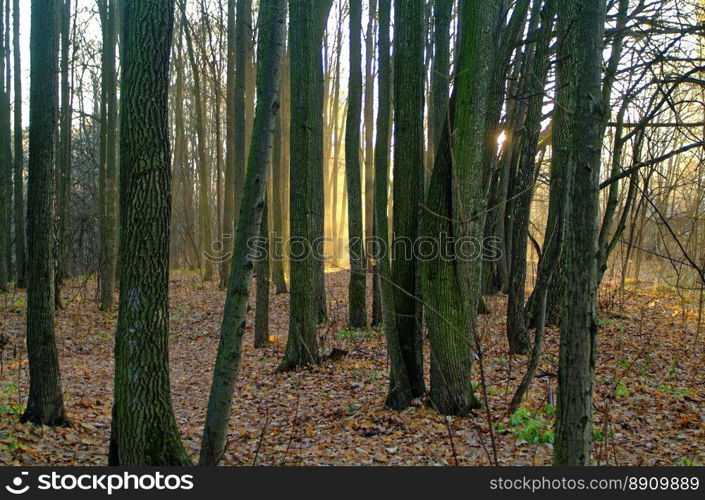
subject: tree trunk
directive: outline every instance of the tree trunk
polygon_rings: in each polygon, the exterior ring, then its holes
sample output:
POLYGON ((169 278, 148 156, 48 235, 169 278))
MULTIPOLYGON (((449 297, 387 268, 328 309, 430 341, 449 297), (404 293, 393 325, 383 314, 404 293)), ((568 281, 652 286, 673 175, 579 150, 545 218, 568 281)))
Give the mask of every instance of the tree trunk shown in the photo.
POLYGON ((201 446, 200 465, 216 465, 223 455, 228 421, 231 412, 233 393, 239 370, 242 347, 242 337, 245 331, 247 307, 253 272, 253 250, 249 248, 252 239, 260 234, 264 208, 267 179, 272 150, 276 115, 278 111, 286 22, 286 4, 284 0, 261 0, 260 17, 270 20, 259 29, 258 48, 257 101, 252 139, 238 225, 235 235, 233 260, 220 335, 220 339, 208 404, 208 408, 201 446))
POLYGON ((536 176, 535 164, 543 115, 544 91, 550 67, 550 46, 555 13, 553 0, 546 0, 541 14, 541 27, 536 37, 536 45, 532 65, 527 68, 528 74, 523 78, 524 87, 519 98, 528 100, 527 111, 522 134, 518 166, 513 186, 512 219, 512 250, 510 256, 507 313, 507 333, 510 354, 527 354, 530 346, 528 320, 524 312, 525 308, 524 304, 527 260, 527 245, 532 201, 536 176))
MULTIPOLYGON (((451 113, 446 119, 431 180, 427 202, 428 208, 423 220, 424 236, 436 239, 440 251, 447 247, 443 243, 444 234, 459 239, 480 239, 485 219, 481 216, 484 206, 483 149, 475 146, 483 142, 491 77, 495 63, 494 58, 486 55, 496 54, 498 40, 497 33, 501 16, 501 0, 491 0, 480 4, 466 1, 461 4, 459 57, 454 95, 450 104, 451 113)), ((444 415, 464 415, 479 405, 474 395, 470 376, 474 344, 475 324, 480 294, 481 258, 468 258, 456 243, 450 256, 440 254, 424 262, 423 267, 424 294, 431 355, 431 405, 444 415)))
POLYGON ((257 258, 255 265, 255 271, 257 280, 256 291, 254 342, 255 349, 265 347, 269 344, 269 300, 270 278, 270 259, 268 231, 268 202, 266 198, 262 212, 259 247, 264 250, 261 255, 257 258))
MULTIPOLYGON (((323 128, 323 116, 325 87, 322 56, 323 42, 327 21, 332 4, 332 0, 317 0, 316 5, 315 44, 313 48, 316 59, 314 67, 314 80, 315 88, 313 94, 315 108, 318 114, 318 119, 308 124, 314 127, 313 138, 313 159, 314 163, 313 174, 313 194, 314 198, 313 229, 313 237, 312 241, 314 253, 323 253, 318 251, 322 245, 315 244, 316 241, 324 241, 325 232, 324 223, 324 151, 323 128)), ((322 255, 318 255, 314 258, 315 292, 315 305, 318 323, 323 323, 328 319, 327 311, 325 283, 325 262, 322 255)))
POLYGON ((119 310, 116 334, 114 400, 109 459, 110 465, 141 466, 189 465, 190 461, 181 441, 174 416, 170 394, 168 341, 169 337, 169 317, 168 298, 170 195, 171 175, 167 100, 169 63, 174 16, 174 2, 169 0, 154 3, 130 2, 124 3, 123 34, 123 67, 121 87, 120 160, 120 253, 121 257, 119 310))
POLYGON ((54 329, 53 270, 53 252, 52 167, 54 160, 54 142, 57 113, 58 38, 58 3, 39 0, 33 0, 31 6, 30 67, 30 117, 29 140, 27 241, 28 245, 27 302, 27 345, 30 385, 27 407, 20 420, 40 425, 62 426, 69 424, 64 409, 59 363, 54 329))
POLYGON ((430 160, 430 166, 434 165, 435 152, 439 143, 444 121, 448 115, 448 108, 450 81, 450 26, 452 14, 453 0, 434 0, 434 28, 433 35, 434 53, 431 74, 431 98, 429 114, 430 160))
POLYGON ((19 20, 20 14, 19 0, 13 0, 13 48, 14 70, 15 77, 14 82, 14 180, 14 207, 15 239, 15 256, 16 260, 15 273, 15 280, 17 288, 24 288, 26 284, 26 272, 25 219, 24 210, 23 175, 24 155, 22 117, 22 93, 19 20))
POLYGON ((554 465, 585 465, 589 463, 592 446, 592 396, 597 337, 596 298, 597 246, 597 218, 599 210, 599 174, 603 129, 601 125, 606 111, 601 95, 603 39, 605 28, 605 0, 569 0, 562 7, 558 20, 564 26, 571 26, 567 41, 571 49, 570 66, 571 159, 569 164, 572 169, 567 221, 564 274, 566 286, 565 309, 561 327, 559 359, 557 417, 554 465))
POLYGON ((288 371, 320 360, 316 335, 317 304, 320 305, 319 286, 313 244, 316 237, 317 197, 319 187, 318 180, 322 173, 322 100, 315 94, 321 92, 317 80, 321 70, 321 52, 323 29, 322 21, 330 7, 330 0, 301 0, 290 5, 289 37, 291 110, 290 139, 290 214, 291 247, 290 312, 289 333, 284 357, 278 368, 279 371, 288 371))
POLYGON ((210 178, 206 153, 206 133, 204 119, 203 97, 201 89, 200 71, 195 56, 192 38, 192 33, 185 12, 185 8, 182 4, 182 16, 187 50, 191 66, 194 88, 194 110, 196 125, 198 160, 199 191, 198 198, 199 220, 199 246, 201 253, 199 260, 203 257, 205 261, 203 278, 206 282, 211 280, 213 276, 213 259, 210 255, 212 242, 210 210, 209 206, 210 178))
MULTIPOLYGON (((252 0, 228 0, 228 59, 227 104, 227 140, 223 227, 223 252, 227 256, 233 253, 233 239, 239 214, 235 210, 239 210, 242 197, 242 188, 246 173, 246 132, 245 97, 247 77, 251 67, 247 59, 247 45, 252 33, 252 0)), ((220 287, 226 287, 230 273, 231 259, 225 258, 220 268, 220 287)))
POLYGON ((274 239, 269 243, 272 250, 271 267, 272 279, 277 294, 288 292, 286 281, 284 265, 284 235, 285 212, 284 208, 286 196, 283 187, 285 183, 284 180, 282 130, 282 111, 281 106, 275 120, 275 131, 272 162, 272 178, 270 203, 272 215, 272 235, 274 239))
POLYGON ((117 249, 117 188, 117 96, 116 65, 117 17, 118 17, 116 0, 101 0, 101 17, 103 33, 102 74, 103 97, 105 101, 102 105, 101 109, 105 116, 101 117, 101 138, 104 142, 104 155, 102 159, 103 181, 104 190, 103 197, 103 219, 101 235, 102 247, 102 262, 100 268, 101 294, 100 310, 111 310, 114 305, 114 295, 116 271, 117 249))
POLYGON ((12 154, 10 146, 11 140, 9 98, 9 82, 5 83, 5 41, 3 25, 3 0, 0 0, 0 173, 1 177, 0 182, 0 291, 6 290, 11 276, 11 259, 6 258, 11 249, 11 241, 10 237, 12 196, 12 173, 13 169, 12 154))
POLYGON ((366 310, 366 276, 364 267, 363 232, 360 163, 360 133, 362 92, 361 47, 360 39, 362 20, 362 0, 350 0, 350 73, 348 95, 348 106, 346 124, 345 151, 346 159, 346 176, 348 196, 348 224, 350 271, 349 292, 349 324, 351 328, 362 328, 367 325, 366 310))
POLYGON ((396 0, 394 12, 395 35, 394 40, 394 162, 393 203, 392 278, 395 287, 394 310, 399 338, 413 395, 419 397, 424 394, 423 357, 421 326, 417 321, 419 308, 417 282, 418 268, 412 247, 416 242, 418 235, 418 217, 423 188, 422 181, 424 156, 423 147, 424 138, 423 123, 424 101, 424 4, 416 0, 396 0))
POLYGON ((389 183, 389 160, 391 93, 390 22, 392 0, 379 0, 378 72, 378 109, 376 133, 375 162, 375 222, 378 233, 379 246, 373 248, 373 256, 378 262, 379 272, 377 277, 381 294, 382 317, 387 343, 387 349, 390 366, 389 386, 385 406, 397 410, 402 410, 409 406, 413 397, 411 387, 398 333, 396 329, 396 318, 394 314, 394 289, 391 279, 391 271, 389 249, 388 201, 389 183))

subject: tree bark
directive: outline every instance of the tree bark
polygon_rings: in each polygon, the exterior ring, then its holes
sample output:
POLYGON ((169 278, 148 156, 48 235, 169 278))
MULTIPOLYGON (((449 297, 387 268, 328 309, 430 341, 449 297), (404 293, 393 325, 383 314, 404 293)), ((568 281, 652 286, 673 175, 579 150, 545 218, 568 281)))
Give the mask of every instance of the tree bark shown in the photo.
POLYGON ((396 0, 394 12, 395 37, 394 43, 394 149, 392 271, 392 280, 395 287, 394 310, 399 338, 413 395, 418 398, 425 393, 423 373, 423 347, 421 327, 418 323, 419 311, 418 268, 412 247, 416 242, 419 230, 419 210, 423 189, 422 181, 424 156, 423 145, 424 139, 423 122, 424 100, 424 4, 416 0, 396 0))
POLYGON ((19 25, 20 11, 19 0, 13 0, 13 58, 15 79, 14 80, 14 163, 14 207, 15 241, 15 282, 17 288, 24 288, 26 284, 26 261, 25 228, 23 173, 24 159, 22 116, 22 92, 20 48, 20 34, 19 25))
POLYGON ((432 176, 423 221, 423 236, 437 240, 439 254, 423 263, 423 285, 431 358, 431 389, 429 394, 431 405, 442 414, 465 415, 479 404, 474 395, 470 376, 474 344, 475 324, 480 296, 481 256, 468 257, 457 244, 451 246, 451 255, 445 255, 444 235, 459 239, 466 238, 477 240, 481 236, 484 220, 481 214, 484 206, 483 149, 475 147, 484 137, 491 76, 495 62, 491 54, 496 54, 502 0, 492 0, 480 3, 465 1, 461 4, 458 64, 454 95, 450 103, 451 114, 447 116, 432 176))
POLYGON ((597 321, 595 308, 597 273, 597 218, 599 210, 599 172, 603 130, 602 125, 606 111, 601 93, 603 41, 605 28, 606 0, 569 0, 559 15, 559 22, 566 26, 571 26, 568 38, 571 50, 570 61, 571 79, 570 83, 571 101, 569 108, 571 119, 571 156, 569 164, 573 171, 568 208, 565 253, 565 306, 560 335, 556 437, 554 451, 554 465, 585 465, 589 463, 592 446, 592 397, 597 335, 597 321))
POLYGON ((255 267, 257 281, 256 290, 254 343, 255 348, 261 348, 269 345, 269 300, 270 278, 270 259, 268 231, 268 202, 265 196, 264 206, 262 211, 259 246, 264 250, 262 255, 258 256, 255 267))
POLYGON ((120 160, 120 251, 121 259, 119 308, 115 348, 114 400, 109 459, 110 465, 141 466, 189 465, 190 461, 181 441, 174 416, 170 394, 168 345, 169 335, 168 316, 169 228, 171 200, 171 174, 167 101, 169 62, 174 16, 174 0, 163 0, 156 2, 128 2, 124 3, 123 34, 123 67, 121 87, 120 160))
POLYGON ((52 167, 54 160, 54 143, 57 113, 58 37, 58 3, 39 0, 33 0, 31 6, 30 65, 30 117, 29 140, 27 241, 28 245, 27 304, 27 345, 30 385, 27 406, 20 422, 31 422, 38 425, 62 426, 70 424, 64 410, 62 388, 54 327, 53 272, 53 250, 52 167))
POLYGON ((187 51, 191 66, 194 88, 194 110, 196 125, 198 160, 199 191, 198 196, 199 224, 199 246, 201 253, 198 260, 205 259, 203 280, 210 281, 213 276, 213 263, 209 253, 212 243, 211 223, 209 203, 210 178, 206 152, 206 133, 204 119, 203 97, 201 86, 200 71, 196 59, 193 44, 191 28, 188 22, 185 11, 185 6, 182 2, 181 7, 187 51))
POLYGON ((317 266, 312 245, 316 238, 317 196, 320 188, 318 181, 322 174, 322 101, 316 94, 321 92, 317 80, 321 70, 321 50, 323 31, 322 20, 330 8, 330 1, 304 0, 290 4, 289 44, 291 108, 290 131, 290 247, 291 273, 289 333, 284 357, 278 368, 279 371, 287 371, 320 361, 316 333, 316 320, 319 316, 320 296, 316 293, 320 288, 317 278, 317 266))
POLYGON ((231 411, 234 389, 239 370, 249 294, 252 285, 253 259, 252 239, 260 234, 265 201, 267 178, 272 151, 276 115, 278 111, 286 22, 286 4, 284 0, 262 0, 260 13, 261 19, 269 19, 260 29, 258 43, 257 100, 252 140, 248 161, 247 173, 240 210, 241 215, 235 236, 233 258, 220 335, 220 339, 208 404, 208 408, 201 446, 200 465, 216 465, 224 454, 227 425, 231 411))
POLYGON ((100 270, 101 292, 100 310, 111 310, 114 305, 114 299, 117 253, 117 198, 118 194, 117 159, 117 91, 116 64, 117 20, 118 14, 116 0, 100 0, 101 21, 103 31, 102 74, 102 94, 105 101, 100 108, 104 114, 101 118, 101 139, 104 143, 104 154, 101 159, 103 175, 103 189, 101 235, 102 259, 100 270))
POLYGON ((391 81, 392 73, 390 51, 391 0, 379 0, 378 71, 378 109, 376 133, 375 162, 375 222, 378 233, 379 246, 373 249, 374 257, 378 262, 379 272, 377 277, 381 294, 382 319, 387 343, 387 353, 390 365, 389 386, 385 403, 387 407, 397 410, 403 410, 409 406, 413 397, 411 387, 398 333, 396 327, 396 318, 394 314, 394 289, 391 279, 391 270, 389 250, 388 200, 389 184, 389 154, 391 114, 391 81))
POLYGON ((366 308, 366 276, 364 266, 363 233, 360 152, 360 135, 362 92, 361 47, 360 39, 362 20, 362 0, 350 0, 350 70, 345 145, 347 190, 348 194, 348 221, 350 276, 348 292, 349 296, 349 327, 354 328, 362 328, 367 325, 366 308))

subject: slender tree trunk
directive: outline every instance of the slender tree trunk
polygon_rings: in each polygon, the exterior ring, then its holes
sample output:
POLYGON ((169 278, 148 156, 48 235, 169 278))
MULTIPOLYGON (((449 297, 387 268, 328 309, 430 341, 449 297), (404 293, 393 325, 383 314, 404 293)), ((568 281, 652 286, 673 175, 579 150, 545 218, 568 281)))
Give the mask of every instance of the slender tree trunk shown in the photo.
MULTIPOLYGON (((236 213, 240 206, 242 198, 243 184, 246 173, 247 144, 246 139, 246 106, 245 99, 247 79, 251 66, 247 59, 248 53, 247 46, 252 35, 252 0, 229 0, 228 51, 228 120, 227 130, 228 144, 226 166, 226 186, 223 221, 223 242, 225 255, 230 255, 233 250, 233 235, 237 228, 236 224, 240 214, 236 213)), ((225 287, 230 274, 231 259, 225 259, 220 268, 220 286, 225 287)))
POLYGON ((128 2, 124 3, 123 34, 123 66, 121 87, 120 160, 120 252, 121 256, 119 308, 115 347, 114 400, 109 459, 111 465, 130 466, 189 465, 190 461, 181 441, 174 416, 170 394, 168 341, 169 337, 168 316, 169 227, 171 200, 171 175, 167 102, 169 61, 174 20, 174 0, 155 2, 128 2))
POLYGON ((13 195, 13 177, 14 167, 12 144, 12 133, 10 100, 10 91, 12 79, 12 65, 10 57, 10 35, 11 31, 10 22, 10 0, 5 0, 4 21, 4 50, 2 54, 4 67, 5 68, 3 93, 4 119, 3 129, 6 130, 5 138, 6 158, 6 176, 5 189, 7 222, 6 227, 6 250, 5 255, 8 274, 8 280, 13 280, 16 274, 13 265, 13 255, 12 248, 13 244, 12 223, 13 207, 12 203, 13 195))
POLYGON ((589 463, 592 446, 592 395, 597 336, 596 300, 597 256, 597 218, 599 210, 599 175, 603 129, 601 125, 606 111, 601 95, 602 59, 606 12, 605 0, 569 0, 559 14, 559 22, 571 27, 568 37, 571 49, 570 65, 571 73, 571 158, 570 165, 573 170, 568 210, 565 253, 565 278, 566 288, 565 309, 561 327, 559 358, 557 420, 554 465, 585 465, 589 463))
POLYGON ((17 288, 24 288, 26 284, 26 266, 25 228, 23 175, 24 155, 22 117, 22 92, 20 46, 20 34, 19 27, 20 9, 19 0, 13 0, 13 49, 14 71, 14 154, 13 158, 14 164, 14 201, 15 247, 16 268, 15 277, 17 288))
POLYGON ((262 255, 258 256, 255 267, 257 281, 256 292, 254 343, 255 348, 259 348, 266 347, 269 343, 269 300, 270 278, 270 263, 268 229, 268 203, 266 199, 262 212, 259 244, 260 248, 264 250, 262 255))
POLYGON ((367 325, 366 311, 366 276, 364 268, 362 211, 360 163, 360 131, 362 92, 361 49, 360 39, 362 19, 362 0, 350 0, 350 74, 348 94, 348 106, 345 143, 346 153, 346 174, 348 197, 348 224, 350 267, 349 296, 349 325, 353 328, 361 328, 367 325))
POLYGON ((272 214, 272 234, 274 239, 269 243, 272 250, 271 266, 272 278, 277 294, 287 293, 284 264, 284 234, 285 212, 284 208, 286 197, 283 187, 285 183, 283 168, 282 117, 283 112, 281 107, 275 118, 275 132, 272 163, 272 185, 270 203, 272 214))
POLYGON ((101 236, 102 246, 102 262, 100 268, 101 292, 101 310, 111 310, 114 305, 114 299, 117 253, 117 197, 118 193, 117 160, 117 79, 116 66, 117 18, 118 17, 116 0, 101 0, 101 15, 103 31, 102 74, 103 97, 105 101, 102 105, 102 111, 106 114, 101 119, 101 135, 104 142, 104 155, 102 169, 104 173, 103 182, 104 189, 103 200, 103 220, 101 236))
POLYGON ((70 424, 64 411, 62 388, 54 327, 53 272, 53 251, 52 168, 54 160, 54 143, 57 114, 58 36, 58 3, 39 0, 33 0, 31 6, 30 62, 30 117, 29 140, 27 240, 28 244, 27 301, 27 345, 30 385, 27 407, 20 421, 41 425, 62 426, 70 424))
POLYGON ((544 91, 550 67, 550 45, 555 14, 554 0, 546 0, 541 14, 541 28, 536 37, 536 45, 533 63, 524 79, 524 89, 520 97, 529 101, 522 135, 518 165, 513 190, 516 194, 512 203, 512 251, 510 255, 507 313, 507 332, 510 354, 527 354, 530 346, 528 319, 524 313, 525 308, 524 304, 527 260, 527 242, 529 229, 531 206, 536 178, 535 164, 543 115, 544 91))
POLYGON ((202 255, 205 259, 203 280, 208 281, 213 278, 213 259, 209 257, 212 242, 211 221, 209 204, 210 178, 206 152, 206 132, 204 120, 204 111, 200 72, 196 59, 193 45, 192 34, 185 12, 185 7, 182 3, 182 16, 187 50, 192 70, 194 89, 194 112, 196 120, 196 126, 199 186, 198 200, 199 218, 199 245, 202 255))
POLYGON ((208 408, 201 446, 200 465, 216 465, 224 453, 226 430, 231 411, 234 389, 239 370, 242 346, 242 339, 245 329, 248 298, 252 282, 253 256, 249 246, 252 239, 260 234, 264 208, 267 179, 271 158, 276 115, 278 110, 286 24, 286 4, 284 0, 261 0, 260 18, 270 20, 259 29, 258 47, 257 100, 253 133, 246 178, 240 210, 241 215, 235 237, 233 258, 216 361, 208 404, 208 408))
POLYGON ((57 164, 55 174, 56 195, 57 247, 57 262, 55 276, 55 290, 54 295, 56 308, 63 308, 61 301, 61 288, 63 280, 68 274, 68 237, 70 210, 71 164, 71 105, 71 90, 69 84, 70 46, 70 38, 71 0, 61 0, 60 23, 60 95, 59 136, 57 152, 57 164))
MULTIPOLYGON (((314 211, 313 216, 313 241, 315 254, 323 246, 315 243, 317 241, 324 241, 325 232, 324 223, 324 155, 323 118, 325 90, 325 83, 322 57, 323 41, 327 21, 332 4, 332 0, 317 0, 316 5, 315 44, 313 48, 316 59, 314 67, 314 81, 315 89, 312 96, 314 100, 313 104, 319 116, 317 120, 310 123, 314 128, 313 139, 313 157, 314 161, 313 180, 314 211)), ((315 306, 319 325, 327 320, 327 311, 325 283, 325 262, 322 255, 316 255, 314 260, 315 290, 315 306)))
POLYGON ((378 69, 378 111, 376 128, 375 167, 375 222, 378 233, 379 246, 373 247, 374 257, 378 262, 379 272, 377 277, 381 294, 382 317, 387 343, 387 350, 390 366, 389 386, 385 406, 397 410, 402 410, 409 406, 413 397, 411 387, 398 333, 396 327, 396 318, 394 314, 394 289, 391 279, 391 270, 389 248, 388 200, 389 184, 389 153, 391 116, 391 63, 390 50, 391 0, 379 0, 378 69))
MULTIPOLYGON (((365 194, 364 199, 365 241, 364 250, 367 255, 369 249, 369 243, 376 234, 374 219, 374 200, 375 184, 374 175, 375 171, 374 158, 374 70, 375 14, 377 0, 370 0, 368 8, 368 15, 366 33, 364 107, 365 153, 365 194)), ((378 271, 376 263, 373 259, 366 259, 366 265, 372 275, 372 325, 377 325, 381 323, 381 310, 380 293, 376 276, 378 271)))
POLYGON ((12 174, 13 166, 10 145, 11 141, 10 118, 8 86, 5 81, 5 41, 3 25, 3 0, 0 0, 0 173, 1 177, 0 182, 0 291, 6 290, 11 276, 11 260, 6 258, 10 249, 11 241, 9 237, 11 225, 12 187, 12 174))
POLYGON ((447 117, 450 86, 450 26, 452 14, 453 0, 434 0, 434 30, 433 34, 434 52, 431 74, 431 97, 429 117, 430 157, 431 161, 430 166, 434 165, 435 150, 437 149, 443 126, 443 122, 447 117))
POLYGON ((223 253, 224 259, 220 266, 220 287, 225 288, 229 274, 232 249, 232 239, 234 234, 235 190, 235 166, 236 158, 235 131, 235 90, 236 68, 236 0, 227 0, 227 25, 226 88, 226 143, 224 177, 222 228, 221 240, 223 245, 223 253))
POLYGON ((321 72, 321 53, 323 30, 323 21, 327 16, 331 1, 301 0, 290 5, 289 37, 291 110, 290 137, 291 156, 290 160, 290 177, 291 273, 289 333, 284 357, 278 368, 279 371, 287 371, 320 361, 316 333, 316 318, 320 318, 320 297, 317 293, 320 289, 320 283, 317 279, 317 264, 313 244, 316 238, 317 196, 320 188, 319 179, 322 175, 322 103, 318 79, 321 72))
POLYGON ((420 307, 417 276, 419 272, 413 249, 418 236, 418 217, 423 188, 422 184, 424 155, 423 148, 424 138, 423 123, 424 101, 424 4, 416 0, 396 0, 394 12, 395 35, 394 40, 394 179, 392 279, 395 286, 394 313, 396 317, 397 329, 413 395, 419 397, 424 394, 423 357, 421 326, 417 321, 420 307))

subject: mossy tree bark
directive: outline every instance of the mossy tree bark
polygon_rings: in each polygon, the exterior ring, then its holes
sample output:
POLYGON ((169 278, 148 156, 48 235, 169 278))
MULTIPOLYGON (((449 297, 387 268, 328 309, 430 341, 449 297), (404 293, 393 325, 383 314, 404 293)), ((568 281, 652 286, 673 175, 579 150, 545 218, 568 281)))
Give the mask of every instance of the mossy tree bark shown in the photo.
POLYGON ((564 267, 566 294, 560 337, 556 437, 554 452, 554 465, 585 465, 589 463, 592 446, 592 396, 597 336, 596 297, 597 275, 597 219, 599 211, 599 179, 604 117, 606 110, 601 91, 603 42, 606 16, 606 0, 567 0, 559 12, 559 22, 564 26, 571 26, 568 36, 571 50, 570 59, 571 79, 569 83, 572 100, 569 107, 572 180, 568 205, 564 267))
POLYGON ((349 292, 349 324, 351 328, 361 328, 367 326, 366 309, 366 277, 364 263, 361 177, 360 166, 360 136, 362 92, 361 50, 362 0, 350 0, 350 72, 348 94, 348 103, 346 123, 345 152, 346 174, 348 197, 348 225, 350 269, 349 292))
POLYGON ((230 415, 235 384, 239 370, 249 294, 251 288, 254 266, 252 240, 260 234, 265 202, 267 178, 272 151, 276 115, 278 111, 286 24, 286 0, 261 0, 260 19, 268 19, 260 28, 258 40, 257 97, 251 148, 249 153, 247 173, 240 210, 240 217, 234 243, 234 251, 217 355, 201 446, 200 465, 216 465, 224 453, 227 426, 230 415))
POLYGON ((174 17, 174 0, 159 0, 151 2, 125 2, 123 13, 123 67, 121 87, 120 160, 120 251, 121 259, 119 308, 115 348, 114 404, 109 459, 111 465, 132 466, 189 465, 190 461, 181 441, 174 416, 170 394, 168 345, 168 300, 169 240, 171 168, 170 161, 167 93, 169 81, 168 75, 174 17))
POLYGON ((424 3, 417 0, 396 0, 394 11, 394 144, 392 274, 394 286, 394 312, 400 342, 413 395, 418 397, 424 394, 423 361, 423 346, 419 311, 418 268, 412 247, 417 241, 419 226, 419 208, 423 192, 424 136, 423 123, 424 101, 424 3))
POLYGON ((30 385, 27 407, 20 421, 41 425, 61 426, 69 423, 65 414, 54 326, 53 273, 53 223, 52 196, 55 131, 57 116, 58 34, 58 2, 49 2, 42 0, 33 0, 31 7, 30 64, 30 116, 29 137, 27 234, 28 242, 27 305, 27 345, 30 385))
MULTIPOLYGON (((448 246, 443 244, 443 237, 479 239, 482 234, 484 220, 481 215, 484 206, 483 149, 475 147, 484 140, 490 83, 498 41, 498 30, 502 12, 501 0, 490 0, 481 3, 462 1, 460 13, 460 42, 454 94, 450 104, 451 112, 446 117, 432 176, 423 221, 423 236, 437 240, 440 253, 448 246)), ((425 311, 431 352, 431 377, 430 402, 441 414, 465 415, 478 404, 472 389, 471 376, 475 324, 480 296, 481 256, 467 256, 459 245, 451 245, 451 255, 439 255, 423 263, 423 290, 426 307, 425 311)))

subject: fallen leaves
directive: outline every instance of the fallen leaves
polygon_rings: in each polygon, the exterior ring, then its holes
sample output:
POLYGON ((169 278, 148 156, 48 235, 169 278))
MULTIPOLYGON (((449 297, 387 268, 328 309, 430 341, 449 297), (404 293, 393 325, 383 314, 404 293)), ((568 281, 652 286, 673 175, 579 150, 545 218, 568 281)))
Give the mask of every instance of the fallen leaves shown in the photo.
MULTIPOLYGON (((290 374, 274 373, 285 347, 288 324, 288 295, 271 295, 269 339, 273 344, 263 349, 254 349, 251 327, 245 334, 241 370, 232 410, 224 465, 453 465, 483 465, 491 463, 490 427, 483 410, 467 418, 444 419, 419 400, 402 413, 384 409, 388 372, 384 334, 374 330, 351 333, 346 330, 348 274, 342 272, 326 274, 330 322, 318 330, 323 354, 346 351, 334 361, 290 374), (456 456, 448 438, 450 428, 456 456)), ((655 297, 647 287, 629 290, 613 314, 603 313, 595 378, 595 429, 601 434, 594 451, 595 461, 614 464, 673 465, 685 460, 705 464, 704 380, 702 371, 705 350, 673 315, 678 300, 666 294, 655 297)), ((75 426, 57 429, 18 424, 28 388, 26 356, 23 345, 24 305, 21 295, 12 300, 0 296, 0 322, 12 345, 5 350, 0 392, 0 463, 20 465, 41 464, 106 464, 112 403, 113 342, 116 314, 99 312, 89 293, 78 293, 83 283, 69 281, 64 289, 67 298, 65 310, 57 312, 56 325, 67 411, 75 426)), ((225 294, 212 283, 202 285, 194 273, 173 273, 171 280, 171 330, 170 349, 172 401, 185 447, 194 459, 198 455, 225 294)), ((525 358, 508 357, 503 298, 487 298, 492 314, 480 318, 487 395, 496 432, 497 452, 501 464, 550 464, 551 443, 538 445, 519 440, 514 428, 509 430, 508 402, 525 369, 525 358)), ((535 379, 523 406, 537 413, 548 403, 555 404, 558 331, 547 329, 540 374, 547 374, 535 379)), ((541 415, 547 430, 552 424, 553 415, 541 415)), ((253 325, 254 303, 248 314, 249 325, 253 325)), ((475 375, 476 391, 482 388, 475 375)))

